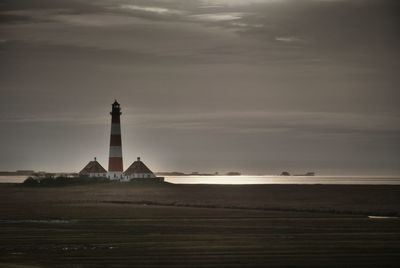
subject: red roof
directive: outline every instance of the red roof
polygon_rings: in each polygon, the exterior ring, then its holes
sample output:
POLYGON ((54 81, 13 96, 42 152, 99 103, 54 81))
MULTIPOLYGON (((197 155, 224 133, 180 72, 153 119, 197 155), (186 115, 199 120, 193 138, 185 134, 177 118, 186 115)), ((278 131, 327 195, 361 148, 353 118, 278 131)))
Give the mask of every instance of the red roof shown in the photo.
POLYGON ((107 173, 107 171, 95 160, 96 161, 91 161, 78 173, 81 175, 88 175, 91 173, 107 173))
POLYGON ((138 157, 138 160, 132 163, 130 167, 124 172, 124 175, 139 174, 137 173, 144 174, 153 174, 153 173, 138 157))

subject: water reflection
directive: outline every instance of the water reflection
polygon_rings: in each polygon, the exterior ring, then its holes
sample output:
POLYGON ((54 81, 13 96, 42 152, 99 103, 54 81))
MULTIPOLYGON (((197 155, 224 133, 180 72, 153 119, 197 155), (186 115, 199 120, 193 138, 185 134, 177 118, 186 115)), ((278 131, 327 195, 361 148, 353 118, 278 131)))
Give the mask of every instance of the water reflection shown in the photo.
POLYGON ((22 183, 27 177, 28 176, 0 176, 0 183, 22 183))
MULTIPOLYGON (((178 184, 233 184, 237 185, 244 184, 348 184, 371 185, 400 185, 400 176, 279 176, 267 175, 261 176, 243 175, 241 176, 166 176, 165 181, 178 184)), ((26 178, 26 176, 0 176, 0 183, 22 183, 26 178)))
POLYGON ((234 184, 238 185, 243 184, 352 184, 385 185, 400 185, 400 177, 396 176, 323 176, 254 176, 245 175, 241 176, 169 176, 165 177, 165 180, 172 183, 185 184, 234 184))

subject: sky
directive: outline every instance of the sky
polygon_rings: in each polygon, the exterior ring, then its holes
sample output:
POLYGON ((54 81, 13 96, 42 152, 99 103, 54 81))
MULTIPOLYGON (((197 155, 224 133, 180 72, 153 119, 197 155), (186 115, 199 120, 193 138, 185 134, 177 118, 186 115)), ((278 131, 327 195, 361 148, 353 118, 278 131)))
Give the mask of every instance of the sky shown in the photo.
POLYGON ((247 174, 278 174, 284 170, 294 173, 313 171, 322 175, 400 175, 400 117, 399 94, 400 68, 399 1, 394 0, 21 0, 0 0, 0 170, 29 169, 51 171, 80 171, 94 156, 107 169, 112 102, 117 98, 122 108, 122 139, 125 169, 139 156, 154 171, 217 172, 237 171, 247 174))

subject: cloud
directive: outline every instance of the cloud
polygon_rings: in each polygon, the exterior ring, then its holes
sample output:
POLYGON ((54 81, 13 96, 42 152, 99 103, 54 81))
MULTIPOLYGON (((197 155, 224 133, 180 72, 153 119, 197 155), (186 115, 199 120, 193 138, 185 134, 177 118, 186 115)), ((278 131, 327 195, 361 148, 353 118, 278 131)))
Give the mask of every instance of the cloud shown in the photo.
POLYGON ((240 6, 256 4, 265 4, 279 2, 284 2, 289 0, 200 0, 204 5, 217 6, 240 6))
POLYGON ((134 116, 127 115, 125 120, 142 127, 150 128, 192 130, 196 130, 200 131, 209 130, 219 131, 233 133, 254 133, 252 134, 271 132, 289 132, 314 134, 320 136, 328 135, 327 136, 348 134, 365 135, 373 133, 378 134, 400 134, 400 127, 393 123, 399 120, 398 116, 376 115, 370 115, 350 113, 306 112, 300 111, 252 111, 250 110, 238 112, 239 111, 214 111, 210 113, 164 114, 157 114, 149 112, 139 113, 136 111, 134 116))
POLYGON ((9 22, 18 22, 19 27, 23 26, 38 27, 43 26, 43 23, 64 23, 57 26, 61 28, 65 25, 62 24, 67 24, 96 27, 119 26, 127 25, 137 23, 140 19, 133 16, 128 16, 111 12, 105 10, 102 12, 91 12, 87 13, 77 12, 71 9, 28 9, 24 10, 17 10, 5 11, 0 14, 8 16, 9 22))
POLYGON ((277 41, 289 43, 302 41, 302 39, 292 36, 279 36, 281 37, 276 37, 275 40, 277 41))
POLYGON ((232 22, 231 25, 236 27, 243 28, 262 28, 265 26, 262 24, 252 24, 240 22, 232 22))
MULTIPOLYGON (((396 116, 386 115, 371 115, 351 113, 306 112, 300 111, 272 111, 250 110, 239 112, 235 110, 191 113, 156 113, 143 109, 128 108, 124 109, 123 124, 127 126, 133 125, 137 128, 165 130, 172 129, 176 131, 202 131, 211 132, 259 134, 266 133, 293 133, 323 137, 331 137, 337 135, 353 135, 357 137, 371 135, 400 135, 400 127, 395 124, 400 118, 396 116)), ((71 113, 62 113, 46 115, 13 115, 0 117, 0 123, 37 123, 79 125, 108 125, 109 123, 104 116, 92 115, 82 115, 71 113)))
POLYGON ((106 124, 103 119, 103 117, 87 116, 78 115, 74 114, 67 114, 37 115, 25 114, 27 115, 8 116, 4 116, 0 117, 0 122, 5 123, 38 123, 57 124, 80 125, 84 124, 87 125, 99 125, 106 124))
POLYGON ((189 18, 200 21, 207 21, 212 22, 227 21, 238 20, 242 18, 243 17, 243 13, 235 12, 226 12, 224 13, 220 12, 222 13, 205 14, 201 14, 191 15, 189 18))
POLYGON ((31 9, 13 10, 9 10, 0 12, 0 14, 6 18, 5 21, 9 23, 18 22, 28 24, 34 22, 47 22, 51 21, 53 16, 61 14, 70 14, 74 11, 71 9, 66 9, 57 8, 53 9, 31 9))
POLYGON ((110 27, 131 25, 140 21, 141 20, 133 17, 131 17, 118 15, 110 13, 105 13, 101 14, 69 14, 67 15, 63 14, 59 14, 49 17, 51 20, 68 24, 91 27, 110 27))
POLYGON ((120 9, 125 10, 140 11, 152 13, 161 14, 182 14, 185 12, 183 11, 174 9, 170 9, 161 7, 151 6, 141 6, 124 4, 119 6, 120 9))

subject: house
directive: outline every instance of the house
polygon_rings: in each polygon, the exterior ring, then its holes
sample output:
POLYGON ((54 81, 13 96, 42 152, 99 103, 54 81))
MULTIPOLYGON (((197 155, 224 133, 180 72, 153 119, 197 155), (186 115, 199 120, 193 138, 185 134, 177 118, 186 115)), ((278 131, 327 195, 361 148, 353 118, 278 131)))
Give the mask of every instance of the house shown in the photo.
POLYGON ((95 156, 94 161, 90 161, 79 173, 79 176, 98 177, 105 177, 107 176, 107 172, 97 161, 95 156))
POLYGON ((139 158, 138 156, 137 161, 133 162, 131 166, 124 172, 124 179, 127 180, 137 179, 148 178, 156 178, 155 174, 141 161, 140 156, 139 158))

